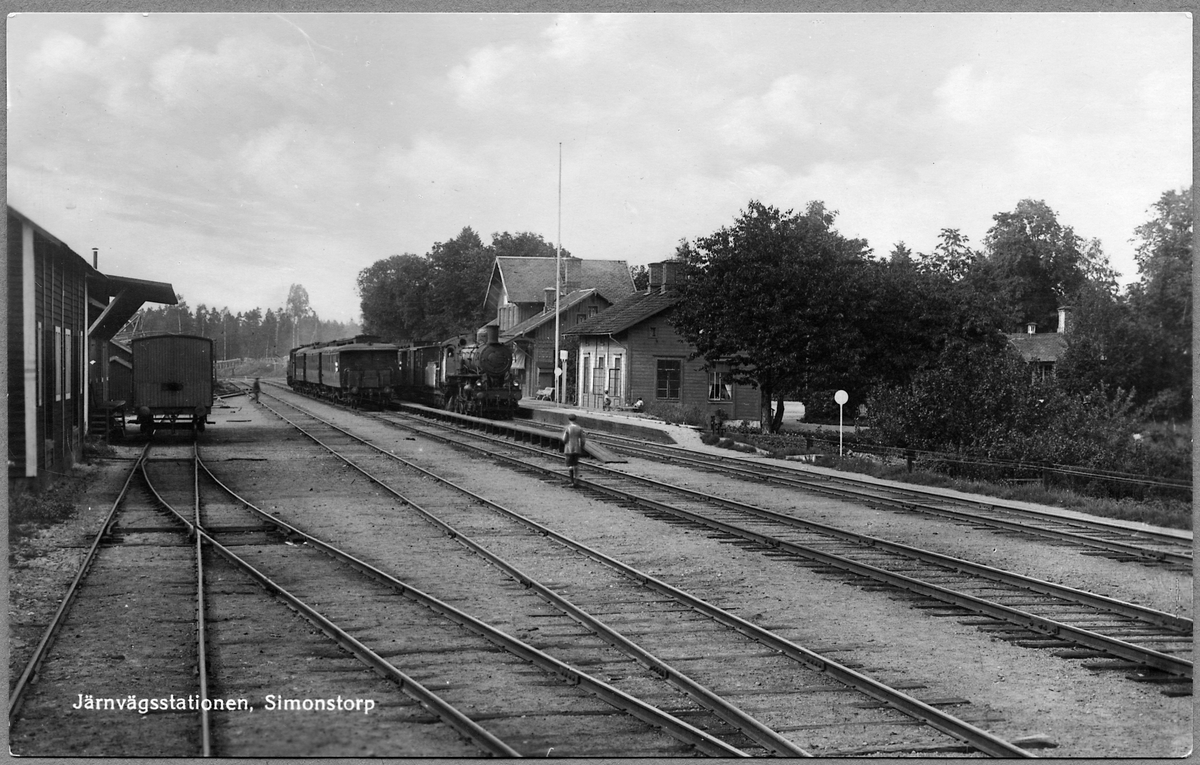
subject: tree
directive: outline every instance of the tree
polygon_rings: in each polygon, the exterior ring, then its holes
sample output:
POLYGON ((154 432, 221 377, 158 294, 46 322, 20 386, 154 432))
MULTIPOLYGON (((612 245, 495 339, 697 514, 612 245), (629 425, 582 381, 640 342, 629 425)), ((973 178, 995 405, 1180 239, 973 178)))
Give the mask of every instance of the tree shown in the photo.
POLYGON ((484 300, 494 261, 492 251, 484 246, 478 235, 469 227, 464 227, 456 238, 443 242, 435 243, 428 257, 433 270, 427 316, 438 334, 438 339, 475 330, 487 320, 484 313, 484 300))
POLYGON ((932 254, 920 254, 920 267, 926 272, 940 274, 955 282, 962 280, 981 258, 980 253, 969 246, 969 239, 957 229, 943 228, 939 235, 939 243, 932 254))
POLYGON ((782 419, 784 397, 850 385, 857 371, 862 349, 860 329, 854 320, 857 287, 862 280, 868 251, 865 241, 848 239, 833 230, 836 211, 827 210, 821 202, 810 202, 803 214, 778 209, 753 200, 731 227, 723 227, 712 235, 681 243, 676 255, 682 260, 681 300, 676 306, 670 322, 709 364, 728 363, 734 382, 755 384, 761 391, 763 406, 761 421, 764 430, 776 431, 782 419), (772 398, 778 399, 774 419, 770 415, 772 398))
POLYGON ((1148 368, 1143 384, 1145 390, 1166 396, 1175 405, 1162 407, 1163 412, 1178 416, 1190 416, 1192 375, 1191 355, 1192 337, 1192 241, 1193 223, 1192 188, 1165 192, 1153 206, 1154 218, 1136 229, 1136 257, 1140 275, 1139 282, 1132 286, 1129 297, 1134 318, 1145 329, 1153 348, 1154 361, 1148 368))
POLYGON ((1102 275, 1108 270, 1106 259, 1096 243, 1089 248, 1070 226, 1060 224, 1055 213, 1045 202, 1025 199, 1019 202, 1015 210, 993 216, 995 223, 985 237, 986 259, 970 273, 976 280, 976 288, 993 295, 1006 316, 1006 325, 1009 331, 1017 331, 1024 323, 1032 321, 1044 326, 1056 326, 1058 306, 1069 302, 1088 280, 1089 274, 1102 275))
MULTIPOLYGON (((521 232, 513 235, 508 232, 493 233, 490 247, 493 257, 558 257, 557 245, 546 242, 541 235, 530 232, 521 232)), ((569 257, 569 252, 564 248, 561 253, 561 257, 569 257)))
POLYGON ((427 258, 411 254, 404 254, 377 261, 360 272, 357 279, 357 290, 360 297, 360 308, 366 331, 393 340, 403 342, 436 339, 427 318, 433 274, 432 264, 427 258))
POLYGON ((649 271, 648 266, 640 265, 629 266, 630 275, 632 279, 635 291, 643 291, 647 289, 649 285, 649 271))

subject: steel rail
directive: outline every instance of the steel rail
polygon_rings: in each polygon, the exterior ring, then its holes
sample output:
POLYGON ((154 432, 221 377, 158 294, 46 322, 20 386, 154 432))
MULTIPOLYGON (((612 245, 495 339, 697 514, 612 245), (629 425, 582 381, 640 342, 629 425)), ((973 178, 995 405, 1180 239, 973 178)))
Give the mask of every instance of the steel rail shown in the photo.
MULTIPOLYGON (((448 535, 504 572, 527 589, 531 589, 576 621, 594 632, 661 678, 686 693, 718 717, 741 731, 757 743, 780 756, 811 757, 811 754, 688 676, 645 650, 613 628, 596 618, 506 561, 379 478, 334 450, 291 421, 283 419, 329 450, 389 494, 414 509, 448 535)), ((464 488, 385 451, 368 442, 361 441, 366 445, 450 487, 490 506, 500 507, 481 498, 464 488)), ((308 539, 312 538, 265 513, 217 481, 230 494, 264 518, 308 539)), ((314 543, 327 551, 332 548, 317 539, 314 543)), ((350 565, 357 567, 370 565, 354 560, 350 565)), ((375 569, 370 568, 371 576, 375 576, 375 569)))
POLYGON ((631 493, 589 481, 586 485, 623 501, 632 501, 769 547, 812 559, 919 594, 1009 622, 1046 636, 1072 640, 1078 644, 1162 670, 1170 674, 1188 678, 1192 677, 1192 662, 1115 638, 945 588, 868 564, 762 534, 631 493))
POLYGON ((213 550, 257 581, 266 589, 279 597, 338 644, 352 653, 361 661, 398 685, 402 692, 421 703, 462 735, 479 744, 492 755, 518 757, 519 753, 415 680, 407 675, 318 612, 218 542, 199 525, 189 520, 161 496, 151 484, 150 490, 158 502, 189 528, 189 534, 210 545, 213 550))
POLYGON ((10 726, 15 719, 24 700, 24 695, 34 678, 59 631, 65 618, 78 593, 81 584, 94 562, 102 540, 109 532, 118 512, 128 493, 132 480, 137 473, 139 465, 145 460, 151 445, 149 441, 134 462, 117 497, 113 503, 82 562, 78 571, 50 622, 10 696, 9 709, 10 726))
MULTIPOLYGON (((612 568, 654 590, 670 597, 816 671, 824 673, 845 685, 855 689, 945 734, 969 744, 980 751, 995 757, 1034 757, 1030 752, 912 697, 740 618, 720 608, 581 544, 535 521, 466 490, 459 488, 477 501, 499 510, 537 532, 612 568)), ((356 436, 347 434, 390 458, 405 461, 395 455, 356 436)), ((483 449, 434 434, 424 433, 454 445, 462 446, 479 451, 483 449)), ((441 481, 447 480, 418 466, 413 467, 441 481)), ((304 412, 309 416, 321 420, 315 414, 304 412)), ((287 404, 303 412, 302 408, 287 404)))
MULTIPOLYGON (((200 536, 193 534, 195 559, 197 571, 197 616, 198 670, 201 728, 201 744, 202 756, 207 757, 212 756, 210 717, 205 702, 208 698, 206 631, 203 557, 200 536)), ((199 460, 198 445, 192 441, 192 477, 194 504, 192 509, 196 526, 201 526, 201 510, 199 480, 199 460)), ((149 478, 145 474, 145 462, 142 466, 144 476, 149 486, 149 478)))
MULTIPOLYGON (((647 485, 662 491, 683 495, 702 501, 716 504, 769 521, 828 535, 850 542, 911 557, 963 573, 968 573, 1054 597, 1058 597, 1190 635, 1193 629, 1193 620, 1140 605, 1021 575, 965 560, 846 530, 721 497, 613 469, 597 464, 593 469, 601 473, 647 485)), ((510 461, 524 468, 533 468, 551 474, 555 472, 504 455, 486 451, 479 447, 449 440, 466 448, 476 449, 499 459, 510 461)), ((478 434, 478 438, 543 456, 544 450, 478 434)))
MULTIPOLYGON (((372 578, 387 582, 407 596, 415 597, 426 605, 463 626, 498 643, 511 653, 555 673, 573 684, 582 686, 610 704, 645 722, 670 732, 678 738, 716 756, 747 757, 746 753, 645 702, 591 676, 427 594, 339 550, 337 557, 362 572, 370 568, 372 578)), ((374 483, 409 504, 414 506, 385 483, 277 411, 267 406, 271 411, 374 483)), ((358 441, 362 440, 331 424, 332 428, 358 441)), ((746 723, 744 733, 751 735, 756 727, 746 723)), ((323 550, 332 551, 337 549, 316 540, 323 550)), ((772 746, 783 746, 787 739, 779 739, 772 746)), ((390 457, 396 457, 372 445, 366 444, 390 457)), ((312 538, 298 530, 294 530, 307 538, 312 538)))
MULTIPOLYGON (((913 592, 1012 623, 1046 636, 1072 640, 1078 644, 1162 670, 1176 676, 1191 678, 1192 662, 1175 656, 962 593, 806 546, 788 542, 713 519, 592 481, 581 481, 585 485, 622 501, 630 501, 773 548, 812 559, 913 592)), ((1105 602, 1107 610, 1123 608, 1147 615, 1147 621, 1160 619, 1181 624, 1190 634, 1191 620, 1042 581, 1030 579, 977 564, 834 528, 767 510, 599 466, 595 470, 673 493, 687 495, 773 521, 801 526, 845 540, 902 554, 907 550, 921 553, 921 558, 939 558, 951 569, 967 568, 983 577, 987 571, 1001 575, 1000 582, 1010 577, 1021 580, 1023 587, 1032 582, 1055 591, 1057 596, 1069 599, 1068 592, 1105 602)), ((555 474, 552 470, 536 466, 471 445, 447 440, 523 466, 555 474)))
POLYGON ((634 445, 605 433, 597 439, 628 453, 647 454, 689 465, 699 465, 710 470, 714 467, 734 475, 779 483, 783 485, 900 508, 905 510, 998 527, 1006 530, 1094 547, 1152 562, 1165 562, 1190 565, 1194 557, 1189 553, 1147 548, 1133 543, 1097 538, 1094 533, 1111 533, 1144 537, 1150 542, 1167 545, 1179 545, 1191 541, 1184 535, 1137 529, 1096 521, 1064 517, 994 501, 987 502, 931 493, 919 488, 880 486, 850 477, 816 474, 799 467, 766 465, 734 457, 716 457, 707 459, 679 453, 693 451, 677 447, 656 448, 634 445), (1072 527, 1068 530, 1041 527, 962 509, 953 509, 924 504, 928 501, 939 501, 968 506, 989 507, 995 510, 1020 514, 1042 522, 1072 527), (919 500, 873 494, 872 490, 888 493, 909 494, 919 500))

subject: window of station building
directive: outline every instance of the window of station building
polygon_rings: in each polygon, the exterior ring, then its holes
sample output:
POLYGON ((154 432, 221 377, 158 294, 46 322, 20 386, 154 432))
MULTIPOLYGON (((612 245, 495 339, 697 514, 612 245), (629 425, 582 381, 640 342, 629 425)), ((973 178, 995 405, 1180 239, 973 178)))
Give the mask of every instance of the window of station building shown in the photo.
POLYGON ((38 321, 36 326, 35 373, 36 401, 37 406, 42 406, 44 401, 43 386, 45 378, 44 371, 44 326, 42 321, 38 321))
POLYGON ((72 330, 68 327, 65 331, 64 377, 66 381, 65 394, 65 399, 70 400, 72 396, 73 382, 73 343, 72 330))
POLYGON ((598 306, 590 306, 588 309, 588 314, 587 314, 589 318, 598 314, 598 306))
POLYGON ((592 379, 592 368, 590 365, 590 354, 588 354, 583 356, 583 360, 582 364, 583 374, 582 390, 586 392, 591 391, 592 379))
POLYGON ((708 399, 714 401, 728 401, 732 399, 732 385, 728 379, 728 373, 717 370, 711 370, 709 377, 709 388, 708 399))
POLYGON ((682 361, 675 359, 659 359, 657 363, 656 378, 656 399, 678 400, 680 396, 682 361))
POLYGON ((622 382, 621 378, 622 372, 622 356, 614 356, 612 360, 612 366, 609 370, 608 385, 608 391, 614 396, 619 396, 622 389, 622 382))
POLYGON ((62 328, 56 325, 54 329, 55 333, 54 349, 55 385, 55 401, 61 401, 62 395, 62 357, 63 345, 62 328))
POLYGON ((606 357, 603 355, 597 355, 595 364, 592 382, 593 386, 590 392, 598 394, 604 392, 604 386, 606 379, 605 371, 606 367, 606 357))

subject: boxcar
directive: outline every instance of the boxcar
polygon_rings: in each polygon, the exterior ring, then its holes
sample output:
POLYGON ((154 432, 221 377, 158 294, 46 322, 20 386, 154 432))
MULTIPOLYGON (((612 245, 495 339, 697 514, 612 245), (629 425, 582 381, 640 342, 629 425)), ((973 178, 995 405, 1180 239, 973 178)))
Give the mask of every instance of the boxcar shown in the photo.
POLYGON ((131 342, 133 361, 131 401, 139 424, 144 432, 152 432, 157 426, 168 424, 173 428, 179 422, 202 432, 213 404, 214 374, 213 343, 209 338, 187 335, 153 335, 136 338, 131 342))

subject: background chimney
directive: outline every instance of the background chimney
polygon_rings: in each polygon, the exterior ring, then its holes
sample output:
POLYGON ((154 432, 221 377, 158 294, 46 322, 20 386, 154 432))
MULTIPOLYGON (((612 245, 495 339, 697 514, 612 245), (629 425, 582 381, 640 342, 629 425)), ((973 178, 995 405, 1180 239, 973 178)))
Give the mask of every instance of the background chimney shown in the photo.
POLYGON ((1066 333, 1068 330, 1069 315, 1072 310, 1071 306, 1063 306, 1058 309, 1058 324, 1057 333, 1066 333))
POLYGON ((649 275, 648 292, 653 293, 660 290, 663 282, 663 262, 649 264, 649 275))
POLYGON ((555 306, 555 288, 551 287, 546 287, 544 290, 544 312, 549 312, 553 310, 555 306))
POLYGON ((678 264, 676 261, 667 261, 662 263, 662 279, 661 292, 665 293, 674 288, 676 284, 676 279, 678 264))
POLYGON ((1037 330, 1037 324, 1033 322, 1029 322, 1026 326, 1027 326, 1027 334, 1036 334, 1037 330))
POLYGON ((94 247, 92 248, 93 256, 93 268, 98 270, 98 248, 94 247))

